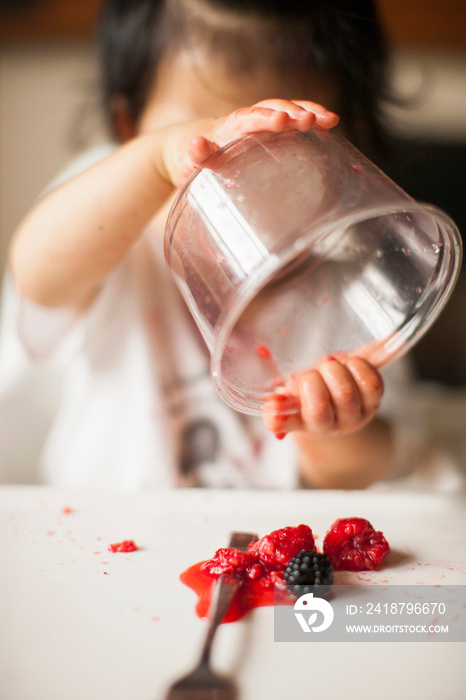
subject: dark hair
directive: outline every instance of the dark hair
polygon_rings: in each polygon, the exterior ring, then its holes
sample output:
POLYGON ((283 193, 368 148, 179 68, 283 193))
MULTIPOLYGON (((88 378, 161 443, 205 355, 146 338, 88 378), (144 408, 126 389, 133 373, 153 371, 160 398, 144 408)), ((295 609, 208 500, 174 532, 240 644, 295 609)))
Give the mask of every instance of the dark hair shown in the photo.
POLYGON ((209 23, 205 9, 221 10, 244 19, 241 32, 225 23, 225 29, 218 23, 208 36, 212 50, 219 49, 228 61, 235 63, 242 60, 245 66, 251 67, 251 51, 255 52, 257 59, 269 60, 277 70, 316 70, 336 88, 337 98, 336 109, 349 136, 362 146, 363 138, 373 145, 379 141, 383 132, 381 114, 381 101, 388 96, 386 76, 386 45, 373 0, 105 0, 98 25, 97 37, 100 54, 104 107, 111 122, 110 106, 112 98, 117 95, 125 98, 132 118, 137 123, 148 98, 160 59, 165 50, 208 35, 203 30, 209 23), (254 21, 253 42, 247 31, 254 21))

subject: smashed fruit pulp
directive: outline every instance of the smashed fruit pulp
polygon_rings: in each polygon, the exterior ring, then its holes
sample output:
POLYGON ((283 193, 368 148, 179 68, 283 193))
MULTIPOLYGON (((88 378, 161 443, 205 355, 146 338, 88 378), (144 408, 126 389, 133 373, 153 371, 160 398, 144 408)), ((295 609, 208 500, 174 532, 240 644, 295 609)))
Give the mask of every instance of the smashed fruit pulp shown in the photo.
MULTIPOLYGON (((291 560, 303 550, 316 550, 312 529, 302 524, 296 527, 289 526, 275 531, 249 544, 245 553, 232 548, 219 548, 211 559, 194 564, 181 574, 180 580, 198 595, 196 612, 200 618, 207 618, 211 600, 217 579, 222 576, 243 577, 242 584, 223 622, 234 622, 255 607, 295 603, 296 597, 291 594, 285 584, 283 573, 291 560)), ((335 570, 359 571, 370 570, 381 564, 390 552, 390 548, 382 532, 376 531, 368 521, 362 518, 340 518, 332 525, 324 538, 323 549, 335 570)))
POLYGON ((240 618, 253 608, 263 606, 271 606, 275 604, 292 604, 296 599, 287 591, 283 578, 283 572, 289 561, 303 549, 315 549, 314 537, 310 528, 304 524, 296 527, 286 527, 275 531, 251 543, 245 552, 229 548, 219 549, 211 559, 195 564, 182 573, 180 577, 182 582, 196 592, 198 599, 195 612, 202 618, 207 617, 213 591, 218 577, 231 575, 244 577, 239 594, 235 598, 223 622, 232 622, 240 618), (275 583, 284 587, 275 591, 275 583))

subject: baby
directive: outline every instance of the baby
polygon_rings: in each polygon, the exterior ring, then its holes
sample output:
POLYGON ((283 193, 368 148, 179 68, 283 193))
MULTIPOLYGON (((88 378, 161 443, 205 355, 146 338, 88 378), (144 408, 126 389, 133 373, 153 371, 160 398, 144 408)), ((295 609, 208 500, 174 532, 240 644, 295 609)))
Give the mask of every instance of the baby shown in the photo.
POLYGON ((342 132, 368 146, 377 140, 377 90, 383 91, 383 46, 372 1, 360 1, 356 15, 348 2, 209 0, 106 0, 99 25, 105 104, 116 143, 85 155, 78 174, 63 181, 36 204, 15 233, 10 250, 11 287, 18 292, 19 343, 60 375, 60 396, 41 459, 42 479, 65 486, 112 486, 128 489, 182 486, 292 487, 299 483, 314 487, 363 487, 387 475, 393 462, 393 432, 390 421, 376 415, 385 388, 378 370, 362 357, 326 357, 294 381, 293 394, 299 413, 278 429, 273 413, 262 420, 234 413, 218 398, 210 380, 208 354, 168 272, 163 256, 163 231, 168 209, 179 188, 199 166, 222 146, 246 134, 261 131, 331 129, 342 115, 342 132))

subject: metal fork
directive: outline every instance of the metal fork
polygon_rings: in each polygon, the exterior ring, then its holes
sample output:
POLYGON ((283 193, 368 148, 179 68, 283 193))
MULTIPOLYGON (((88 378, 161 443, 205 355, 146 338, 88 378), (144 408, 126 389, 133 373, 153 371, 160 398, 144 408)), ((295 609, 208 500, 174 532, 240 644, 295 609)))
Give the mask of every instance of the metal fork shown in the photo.
MULTIPOLYGON (((209 611, 209 625, 198 664, 193 671, 173 684, 166 695, 166 700, 235 700, 237 696, 237 688, 231 679, 220 676, 212 671, 210 665, 210 655, 215 634, 219 626, 225 617, 233 600, 243 581, 243 576, 228 577, 222 574, 218 580, 209 611)), ((258 534, 243 532, 232 532, 230 538, 228 546, 242 551, 246 550, 249 543, 257 538, 258 534)))

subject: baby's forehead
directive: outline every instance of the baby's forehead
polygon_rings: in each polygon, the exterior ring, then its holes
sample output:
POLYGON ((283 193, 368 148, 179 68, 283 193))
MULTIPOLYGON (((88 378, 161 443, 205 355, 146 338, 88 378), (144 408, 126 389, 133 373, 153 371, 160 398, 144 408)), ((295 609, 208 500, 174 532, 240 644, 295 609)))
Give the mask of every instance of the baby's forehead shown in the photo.
POLYGON ((287 99, 310 99, 336 111, 333 86, 319 76, 296 72, 291 73, 274 71, 265 66, 249 71, 246 77, 231 67, 228 62, 212 61, 208 49, 202 48, 194 53, 186 47, 176 52, 171 52, 162 59, 140 120, 140 128, 142 132, 164 127, 170 124, 225 115, 237 109, 271 97, 287 99))

